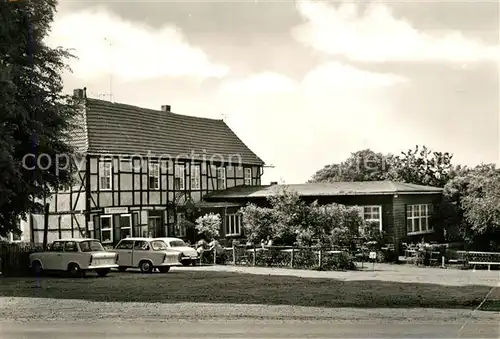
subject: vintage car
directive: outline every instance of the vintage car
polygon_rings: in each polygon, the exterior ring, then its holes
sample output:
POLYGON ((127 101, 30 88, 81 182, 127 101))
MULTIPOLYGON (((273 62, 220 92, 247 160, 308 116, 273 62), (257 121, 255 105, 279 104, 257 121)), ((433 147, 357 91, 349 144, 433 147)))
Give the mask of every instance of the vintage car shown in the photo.
POLYGON ((163 241, 151 238, 126 238, 121 240, 112 251, 118 254, 118 259, 119 271, 123 272, 128 268, 139 268, 144 273, 151 273, 155 268, 162 273, 168 273, 171 266, 181 266, 181 260, 182 256, 180 252, 169 249, 163 241))
POLYGON ((170 237, 164 237, 162 238, 155 238, 155 240, 159 240, 164 242, 166 244, 167 248, 171 250, 176 251, 182 254, 181 261, 183 266, 189 266, 190 264, 195 265, 199 259, 198 253, 195 249, 188 246, 182 239, 170 237))
POLYGON ((106 251, 99 240, 93 239, 78 238, 76 239, 61 239, 53 242, 47 251, 33 253, 29 255, 30 262, 30 266, 34 273, 39 274, 43 271, 65 271, 74 276, 84 276, 87 271, 95 271, 99 276, 103 277, 107 275, 112 268, 117 268, 117 254, 106 251))

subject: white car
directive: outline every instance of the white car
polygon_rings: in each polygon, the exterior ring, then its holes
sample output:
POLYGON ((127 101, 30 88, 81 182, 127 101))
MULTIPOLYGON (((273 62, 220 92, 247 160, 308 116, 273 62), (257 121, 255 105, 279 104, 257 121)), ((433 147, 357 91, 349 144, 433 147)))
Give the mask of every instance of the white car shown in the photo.
POLYGON ((158 269, 162 273, 167 273, 172 266, 181 266, 181 254, 177 251, 173 251, 168 248, 164 242, 156 239, 148 238, 126 238, 121 240, 112 251, 118 254, 118 259, 119 271, 123 272, 128 268, 139 268, 144 273, 151 273, 154 269, 158 269))
POLYGON ((39 274, 43 271, 65 271, 69 273, 73 276, 84 276, 87 271, 95 271, 99 276, 103 277, 107 275, 112 268, 117 268, 117 255, 106 251, 99 240, 93 239, 84 239, 78 238, 76 239, 61 239, 53 242, 50 246, 48 251, 34 253, 30 254, 30 267, 35 273, 39 274))
POLYGON ((183 266, 189 266, 190 264, 195 265, 199 259, 199 255, 197 251, 193 248, 189 247, 182 239, 170 237, 165 237, 161 238, 155 238, 155 240, 160 240, 164 242, 169 249, 176 251, 182 254, 181 262, 183 266))

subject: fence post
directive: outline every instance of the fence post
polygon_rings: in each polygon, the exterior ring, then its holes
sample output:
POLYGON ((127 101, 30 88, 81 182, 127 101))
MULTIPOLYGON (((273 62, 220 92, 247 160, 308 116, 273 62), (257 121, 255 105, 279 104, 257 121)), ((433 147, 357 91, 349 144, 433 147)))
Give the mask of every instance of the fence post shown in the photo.
POLYGON ((256 266, 256 248, 254 243, 253 248, 253 266, 256 266))
POLYGON ((233 258, 233 265, 236 265, 236 253, 234 241, 232 246, 233 258))
POLYGON ((294 246, 292 246, 291 252, 291 256, 290 267, 293 268, 294 266, 294 246))
POLYGON ((216 249, 214 246, 213 253, 213 264, 216 265, 216 249))
POLYGON ((49 213, 50 205, 48 202, 44 207, 44 220, 43 239, 43 250, 47 250, 48 235, 49 223, 49 213))
POLYGON ((321 247, 319 250, 319 267, 321 270, 322 266, 322 261, 323 251, 321 247))

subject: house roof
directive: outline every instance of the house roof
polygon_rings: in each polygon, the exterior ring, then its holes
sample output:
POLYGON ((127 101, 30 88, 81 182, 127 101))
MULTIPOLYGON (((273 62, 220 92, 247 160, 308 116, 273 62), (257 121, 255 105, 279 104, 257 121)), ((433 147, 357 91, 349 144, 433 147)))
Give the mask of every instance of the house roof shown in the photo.
POLYGON ((123 104, 88 98, 86 102, 86 110, 84 120, 79 123, 83 127, 78 136, 74 138, 80 151, 91 154, 130 155, 145 155, 160 156, 165 159, 189 159, 237 163, 263 165, 263 161, 243 143, 241 139, 221 120, 182 115, 170 112, 149 109, 123 104))
POLYGON ((240 186, 227 189, 223 191, 216 191, 205 196, 207 200, 213 199, 250 198, 264 198, 274 195, 281 188, 285 186, 292 190, 297 192, 300 196, 309 196, 313 197, 326 196, 371 195, 415 194, 438 194, 442 192, 441 188, 403 183, 388 181, 366 181, 364 182, 346 182, 324 183, 313 183, 282 185, 254 186, 240 186))

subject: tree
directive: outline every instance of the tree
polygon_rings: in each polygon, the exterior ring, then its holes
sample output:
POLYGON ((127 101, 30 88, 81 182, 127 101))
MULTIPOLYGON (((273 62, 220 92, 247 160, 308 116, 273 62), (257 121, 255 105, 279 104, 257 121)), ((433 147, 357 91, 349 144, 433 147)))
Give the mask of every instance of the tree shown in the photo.
POLYGON ((275 215, 274 211, 270 208, 266 208, 260 207, 254 204, 249 204, 241 209, 240 212, 242 213, 243 225, 244 230, 248 240, 252 242, 256 242, 265 239, 273 235, 273 225, 275 221, 275 215))
POLYGON ((478 249, 491 249, 490 241, 500 240, 500 171, 493 165, 480 165, 472 169, 462 168, 456 169, 452 179, 444 187, 443 201, 440 206, 440 210, 438 214, 438 224, 445 230, 447 241, 464 241, 468 244, 478 249))
POLYGON ((72 130, 75 126, 73 118, 77 117, 78 105, 62 94, 63 85, 60 74, 66 67, 64 61, 73 56, 68 51, 61 48, 52 49, 43 42, 49 31, 57 5, 55 0, 45 1, 23 1, 3 3, 0 6, 0 34, 2 41, 0 49, 0 170, 2 177, 0 184, 0 235, 4 236, 11 231, 18 232, 18 218, 26 218, 27 213, 41 211, 41 200, 48 197, 54 189, 65 187, 71 183, 71 171, 67 162, 57 164, 56 159, 70 160, 73 150, 68 141, 72 130), (33 153, 35 157, 24 158, 33 153), (41 160, 37 165, 36 159, 41 160))
POLYGON ((219 238, 220 232, 221 222, 221 218, 219 214, 208 213, 196 219, 196 225, 195 227, 199 235, 203 235, 210 240, 219 238))
POLYGON ((416 145, 415 149, 410 149, 406 152, 402 152, 401 155, 394 157, 391 168, 388 172, 387 179, 400 182, 439 187, 444 187, 453 173, 453 166, 451 162, 453 155, 447 152, 434 152, 425 146, 420 146, 416 145))
POLYGON ((351 181, 376 181, 385 180, 389 171, 391 170, 394 158, 394 156, 390 154, 377 153, 369 149, 365 149, 353 153, 344 161, 339 164, 334 164, 328 165, 314 174, 310 182, 328 182, 351 181))

